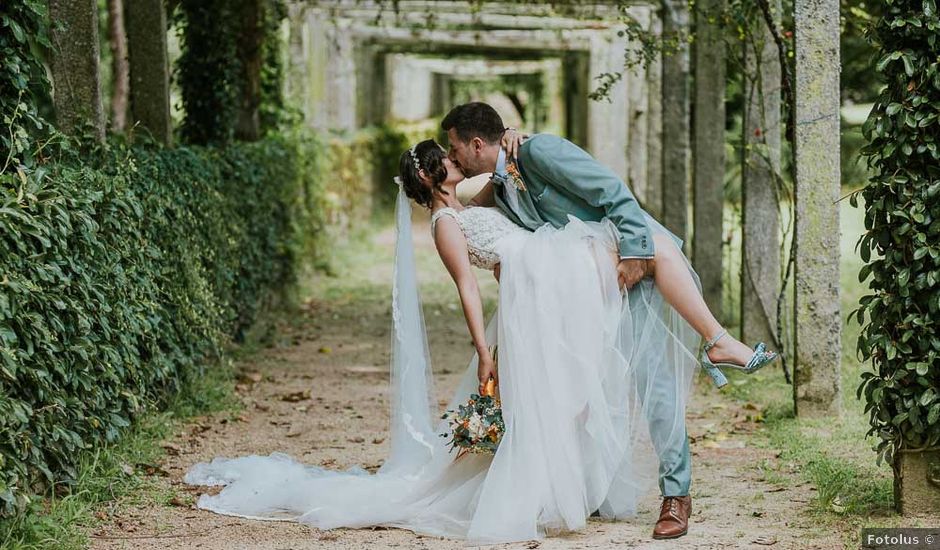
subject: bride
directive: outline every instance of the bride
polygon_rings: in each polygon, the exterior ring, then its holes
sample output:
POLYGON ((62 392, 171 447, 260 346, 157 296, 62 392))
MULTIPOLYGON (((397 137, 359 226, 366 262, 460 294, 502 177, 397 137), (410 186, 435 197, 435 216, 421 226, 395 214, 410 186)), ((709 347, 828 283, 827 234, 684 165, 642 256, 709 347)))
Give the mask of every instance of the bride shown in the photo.
MULTIPOLYGON (((586 222, 569 215, 569 224, 557 229, 547 224, 532 232, 517 226, 496 207, 465 207, 456 200, 456 185, 465 178, 437 143, 427 139, 402 154, 396 211, 398 236, 393 292, 393 346, 391 364, 391 451, 375 475, 357 466, 340 472, 300 463, 285 454, 218 459, 192 467, 183 480, 190 484, 226 486, 217 496, 202 495, 198 507, 240 517, 299 521, 321 529, 383 525, 480 544, 522 541, 583 528, 594 510, 607 519, 635 516, 639 499, 656 487, 659 463, 656 448, 673 448, 687 437, 684 426, 685 404, 698 363, 694 351, 701 337, 666 303, 649 276, 625 293, 618 284, 617 229, 611 221, 586 222), (439 253, 457 288, 476 350, 446 408, 454 410, 491 378, 498 384, 506 430, 494 455, 468 453, 456 460, 445 437, 450 425, 432 410, 430 362, 414 264, 409 198, 432 211, 431 230, 439 253), (480 293, 471 266, 498 271, 499 297, 496 313, 485 323, 480 293), (663 385, 652 385, 654 375, 668 371, 675 381, 670 398, 675 407, 651 407, 663 385), (499 345, 498 371, 487 345, 499 345), (652 442, 648 425, 660 426, 652 442)), ((654 233, 678 239, 647 214, 646 221, 654 233)), ((696 284, 697 276, 681 255, 696 284)))

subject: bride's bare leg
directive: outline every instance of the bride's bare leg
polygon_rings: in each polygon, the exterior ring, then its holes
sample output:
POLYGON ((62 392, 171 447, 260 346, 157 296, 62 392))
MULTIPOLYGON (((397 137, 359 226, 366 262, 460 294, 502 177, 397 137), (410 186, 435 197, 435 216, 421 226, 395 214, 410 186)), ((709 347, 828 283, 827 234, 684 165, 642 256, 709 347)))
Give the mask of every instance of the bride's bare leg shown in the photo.
MULTIPOLYGON (((706 340, 717 334, 723 328, 708 308, 693 279, 679 250, 669 236, 661 233, 653 235, 654 245, 654 259, 648 261, 648 275, 652 275, 656 286, 669 304, 706 340)), ((752 349, 729 334, 718 340, 715 346, 707 354, 712 361, 728 361, 744 365, 753 353, 752 349)))

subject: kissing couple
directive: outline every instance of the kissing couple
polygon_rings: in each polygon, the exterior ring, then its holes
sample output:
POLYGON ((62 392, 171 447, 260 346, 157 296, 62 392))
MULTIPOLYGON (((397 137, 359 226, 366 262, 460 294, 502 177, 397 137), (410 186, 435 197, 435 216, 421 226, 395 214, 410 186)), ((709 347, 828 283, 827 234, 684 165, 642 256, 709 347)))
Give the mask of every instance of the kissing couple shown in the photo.
POLYGON ((390 454, 374 475, 357 466, 340 472, 303 464, 284 454, 219 459, 195 465, 185 476, 187 484, 226 485, 216 496, 202 495, 197 506, 231 516, 299 521, 318 528, 385 526, 462 540, 471 545, 523 541, 583 529, 592 514, 615 521, 636 516, 641 499, 658 487, 662 501, 652 538, 674 538, 686 534, 691 510, 691 459, 684 415, 695 372, 701 367, 719 388, 728 382, 719 367, 754 372, 778 357, 760 342, 752 349, 727 333, 704 304, 699 279, 681 249, 682 241, 643 210, 623 180, 573 143, 547 133, 524 137, 507 128, 491 105, 475 102, 454 107, 441 123, 450 143, 447 151, 431 139, 420 142, 401 155, 396 214, 398 236, 392 298, 391 421, 390 454), (433 241, 456 286, 475 350, 446 408, 453 410, 494 381, 498 385, 505 430, 494 453, 468 453, 458 459, 440 435, 450 429, 432 408, 432 371, 416 278, 411 228, 412 201, 430 210, 433 241), (473 266, 493 271, 500 284, 496 312, 486 321, 473 266), (465 178, 491 172, 492 178, 466 206, 458 202, 455 189, 465 178), (499 371, 490 349, 499 346, 499 371))

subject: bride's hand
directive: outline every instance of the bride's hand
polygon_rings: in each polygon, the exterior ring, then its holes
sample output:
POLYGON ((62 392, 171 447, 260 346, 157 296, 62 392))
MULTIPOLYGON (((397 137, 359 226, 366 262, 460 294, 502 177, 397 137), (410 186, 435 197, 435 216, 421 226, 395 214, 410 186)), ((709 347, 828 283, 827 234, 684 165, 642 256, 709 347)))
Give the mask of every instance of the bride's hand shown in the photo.
POLYGON ((498 380, 495 362, 488 353, 486 357, 481 356, 479 360, 478 369, 479 390, 478 393, 482 396, 487 380, 492 377, 498 386, 498 380))
POLYGON ((501 140, 501 146, 507 152, 507 156, 511 158, 516 158, 520 145, 531 135, 527 134, 521 134, 514 128, 507 128, 501 140))

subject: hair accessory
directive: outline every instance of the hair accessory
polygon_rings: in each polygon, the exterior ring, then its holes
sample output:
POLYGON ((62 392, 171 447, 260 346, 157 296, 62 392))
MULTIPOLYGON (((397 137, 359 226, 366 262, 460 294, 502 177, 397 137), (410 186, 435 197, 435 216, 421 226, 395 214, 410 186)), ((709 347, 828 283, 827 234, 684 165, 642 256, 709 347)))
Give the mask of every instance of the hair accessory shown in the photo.
POLYGON ((420 171, 421 169, 420 163, 417 156, 415 151, 417 143, 415 145, 411 147, 409 151, 415 166, 416 171, 420 171))
POLYGON ((398 176, 394 176, 393 181, 400 187, 404 186, 403 185, 403 180, 398 176))

